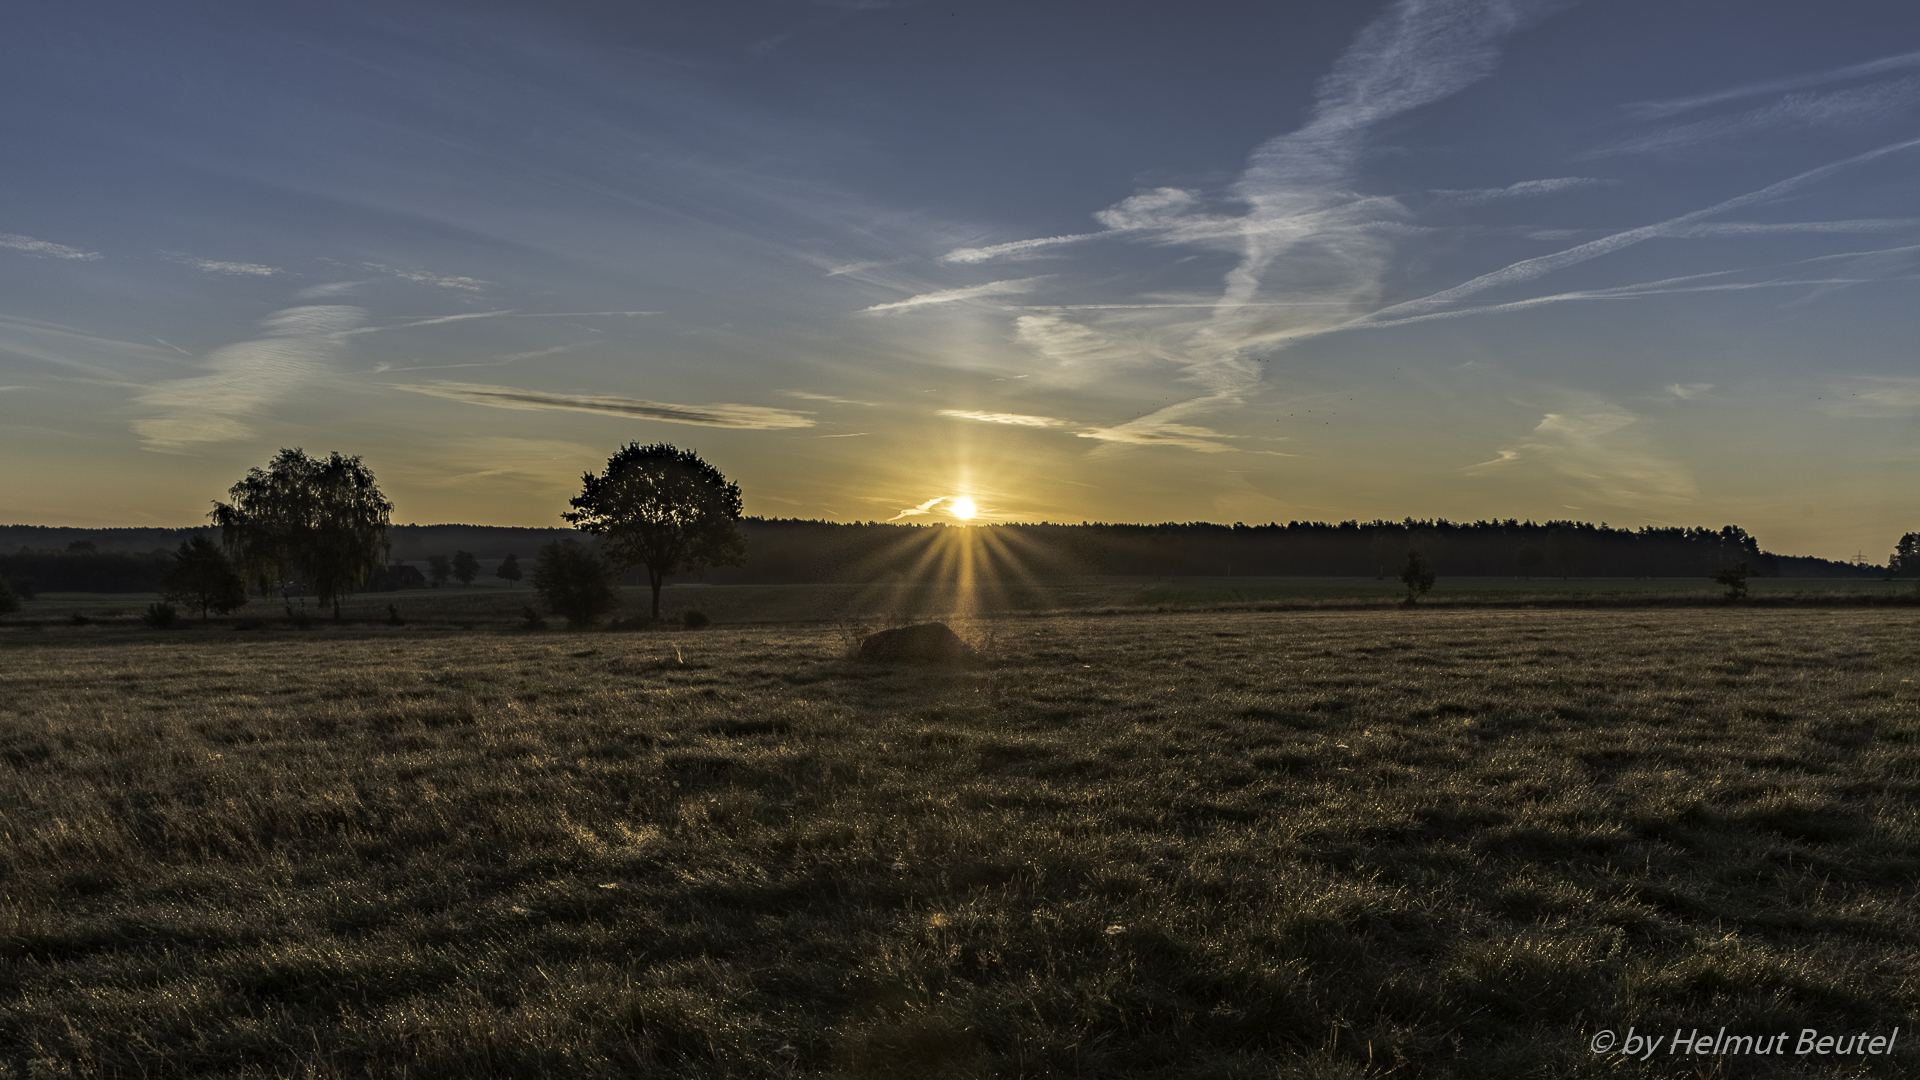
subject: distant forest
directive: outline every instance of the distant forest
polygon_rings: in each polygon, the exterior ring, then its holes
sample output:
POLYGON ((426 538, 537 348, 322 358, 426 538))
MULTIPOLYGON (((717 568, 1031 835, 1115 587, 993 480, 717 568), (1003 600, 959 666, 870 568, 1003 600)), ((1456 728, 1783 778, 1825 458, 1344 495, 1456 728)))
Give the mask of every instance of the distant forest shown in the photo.
MULTIPOLYGON (((1737 527, 1624 529, 1578 522, 1446 521, 1237 524, 1005 524, 969 527, 748 518, 739 523, 748 545, 747 566, 709 570, 693 579, 717 584, 863 582, 946 577, 962 573, 983 577, 1138 576, 1392 576, 1408 549, 1420 549, 1442 576, 1696 577, 1741 560, 1759 577, 1884 578, 1888 567, 1764 552, 1754 537, 1737 527)), ((175 549, 199 529, 0 527, 0 577, 34 591, 140 592, 157 590, 175 549)), ((467 550, 486 565, 481 581, 492 582, 492 567, 510 552, 529 562, 542 545, 567 537, 592 541, 573 530, 454 525, 403 525, 390 528, 394 563, 423 563, 431 556, 467 550)))

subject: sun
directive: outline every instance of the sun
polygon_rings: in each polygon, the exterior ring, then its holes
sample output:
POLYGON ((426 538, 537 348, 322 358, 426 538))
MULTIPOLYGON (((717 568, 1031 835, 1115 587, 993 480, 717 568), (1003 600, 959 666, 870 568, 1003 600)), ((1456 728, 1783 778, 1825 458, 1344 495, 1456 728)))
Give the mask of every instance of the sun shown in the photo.
POLYGON ((953 498, 949 503, 948 510, 954 517, 964 520, 973 518, 977 511, 976 505, 970 498, 964 497, 953 498))

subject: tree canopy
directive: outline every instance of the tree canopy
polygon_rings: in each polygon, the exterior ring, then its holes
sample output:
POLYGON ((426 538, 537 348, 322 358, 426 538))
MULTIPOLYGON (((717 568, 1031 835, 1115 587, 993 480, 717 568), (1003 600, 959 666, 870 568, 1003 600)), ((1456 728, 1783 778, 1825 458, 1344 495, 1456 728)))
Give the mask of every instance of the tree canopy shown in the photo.
POLYGON ((582 531, 604 536, 603 551, 622 565, 645 565, 652 594, 652 618, 659 619, 661 587, 669 576, 691 572, 707 566, 736 566, 745 563, 745 542, 736 525, 742 514, 741 490, 691 450, 681 450, 666 444, 628 444, 610 458, 604 475, 584 474, 582 494, 569 501, 574 509, 561 517, 582 531))
POLYGON ((335 451, 322 461, 296 449, 282 449, 265 470, 255 468, 229 491, 233 503, 216 502, 209 516, 222 530, 223 546, 246 578, 267 595, 280 581, 298 580, 338 617, 340 601, 382 570, 390 549, 387 533, 392 506, 358 456, 344 457, 335 451))
POLYGON ((594 552, 573 540, 562 540, 543 546, 536 556, 533 584, 550 611, 566 618, 570 626, 576 628, 591 627, 618 607, 617 569, 608 565, 594 552))
POLYGON ((182 603, 199 611, 204 622, 210 612, 225 614, 247 603, 247 583, 215 543, 203 534, 196 534, 188 541, 183 543, 173 556, 174 562, 163 583, 163 600, 182 603))

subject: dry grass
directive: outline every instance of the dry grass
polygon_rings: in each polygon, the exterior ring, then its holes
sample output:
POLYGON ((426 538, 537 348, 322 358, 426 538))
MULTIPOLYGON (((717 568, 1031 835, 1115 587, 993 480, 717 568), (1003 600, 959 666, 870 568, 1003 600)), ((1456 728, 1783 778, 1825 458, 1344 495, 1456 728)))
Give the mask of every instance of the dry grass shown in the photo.
POLYGON ((1227 613, 1021 619, 970 628, 988 659, 966 670, 892 670, 849 663, 833 628, 757 628, 642 635, 460 633, 415 627, 248 634, 79 627, 0 633, 0 1076, 1298 1076, 1899 1075, 1914 1071, 1920 778, 1920 618, 1906 611, 1704 611, 1227 613), (1893 1058, 1656 1058, 1642 1066, 1587 1052, 1594 1031, 1625 1027, 1904 1033, 1893 1058))

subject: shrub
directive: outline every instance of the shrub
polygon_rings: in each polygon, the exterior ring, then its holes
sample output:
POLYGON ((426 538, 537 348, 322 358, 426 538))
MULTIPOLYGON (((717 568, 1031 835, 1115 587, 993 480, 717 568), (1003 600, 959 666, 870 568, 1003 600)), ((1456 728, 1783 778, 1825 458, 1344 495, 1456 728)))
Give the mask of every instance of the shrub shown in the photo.
POLYGON ((153 629, 164 629, 173 625, 178 616, 178 611, 172 604, 165 601, 158 601, 151 604, 140 617, 141 622, 146 626, 153 629))
POLYGON ((532 606, 523 606, 522 615, 524 628, 530 630, 543 630, 547 628, 547 623, 544 617, 532 606))
POLYGON ((173 554, 174 563, 163 580, 163 599, 170 602, 180 602, 190 610, 198 609, 204 622, 210 612, 224 614, 248 603, 246 582, 221 549, 203 534, 196 534, 173 554))
POLYGON ((1436 580, 1436 574, 1428 560, 1417 550, 1408 552, 1399 576, 1409 592, 1404 604, 1411 606, 1417 602, 1418 597, 1427 593, 1433 586, 1436 580))
POLYGON ((619 606, 619 594, 615 581, 616 571, 597 554, 572 540, 562 540, 544 546, 539 552, 533 577, 534 586, 548 610, 565 618, 572 628, 592 627, 619 606))
POLYGON ((5 579, 0 579, 0 614, 16 612, 21 608, 21 598, 5 579))
POLYGON ((1724 598, 1730 601, 1737 601, 1745 598, 1747 594, 1750 570, 1746 561, 1738 561, 1731 565, 1721 569, 1710 575, 1710 579, 1728 588, 1724 598))
POLYGON ((682 625, 688 629, 699 629, 710 625, 711 619, 703 612, 696 609, 688 609, 681 614, 682 625))

